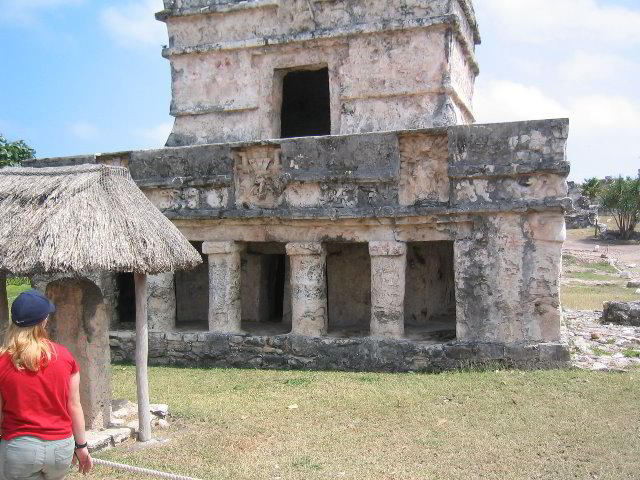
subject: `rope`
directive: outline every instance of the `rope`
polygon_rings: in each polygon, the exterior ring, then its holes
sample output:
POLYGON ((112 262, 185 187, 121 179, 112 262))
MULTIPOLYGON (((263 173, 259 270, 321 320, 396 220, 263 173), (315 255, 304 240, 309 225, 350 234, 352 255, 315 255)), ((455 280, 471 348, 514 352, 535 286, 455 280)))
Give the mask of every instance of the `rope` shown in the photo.
POLYGON ((93 464, 100 465, 126 471, 169 479, 172 480, 199 480, 192 477, 182 476, 158 471, 154 470, 117 463, 99 459, 93 457, 93 464))

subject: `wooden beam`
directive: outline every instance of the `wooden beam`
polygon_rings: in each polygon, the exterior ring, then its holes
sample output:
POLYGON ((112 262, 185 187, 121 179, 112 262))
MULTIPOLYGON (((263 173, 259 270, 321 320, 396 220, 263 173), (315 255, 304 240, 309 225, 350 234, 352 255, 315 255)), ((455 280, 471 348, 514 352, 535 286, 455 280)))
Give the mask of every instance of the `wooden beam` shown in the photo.
POLYGON ((0 275, 0 342, 2 342, 2 336, 6 327, 8 326, 9 320, 9 313, 8 298, 6 284, 6 275, 0 275))
POLYGON ((147 274, 134 272, 135 285, 136 317, 136 375, 137 395, 139 426, 138 441, 143 442, 151 440, 151 422, 149 402, 148 379, 148 332, 147 309, 147 274))

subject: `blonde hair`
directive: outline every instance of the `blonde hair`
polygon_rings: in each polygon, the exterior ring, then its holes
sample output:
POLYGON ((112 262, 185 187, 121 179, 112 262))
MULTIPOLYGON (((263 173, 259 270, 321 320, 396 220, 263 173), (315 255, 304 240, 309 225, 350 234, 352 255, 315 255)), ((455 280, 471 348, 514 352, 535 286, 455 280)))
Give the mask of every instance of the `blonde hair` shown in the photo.
POLYGON ((48 338, 48 335, 45 329, 46 322, 43 321, 36 325, 28 327, 19 327, 12 323, 10 323, 6 330, 2 347, 0 347, 0 355, 7 353, 11 356, 13 365, 19 370, 27 369, 33 372, 38 372, 40 368, 46 366, 51 360, 52 356, 55 352, 54 348, 48 338))

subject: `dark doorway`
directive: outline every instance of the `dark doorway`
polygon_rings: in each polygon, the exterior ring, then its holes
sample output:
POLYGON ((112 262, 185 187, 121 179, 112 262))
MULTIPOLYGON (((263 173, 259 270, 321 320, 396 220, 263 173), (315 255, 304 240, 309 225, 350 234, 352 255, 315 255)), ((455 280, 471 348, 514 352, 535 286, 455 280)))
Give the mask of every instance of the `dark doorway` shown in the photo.
POLYGON ((181 329, 198 330, 208 330, 209 283, 208 270, 208 256, 202 254, 202 242, 190 242, 192 245, 201 255, 203 263, 190 270, 175 272, 176 315, 176 327, 181 329))
POLYGON ((289 283, 289 269, 284 243, 250 242, 241 256, 242 265, 241 292, 242 329, 253 334, 265 335, 270 334, 281 334, 290 332, 291 316, 290 295, 288 291, 289 283))
POLYGON ((284 292, 285 288, 285 269, 286 255, 269 255, 268 258, 268 300, 269 322, 281 322, 283 317, 284 292))
POLYGON ((346 337, 369 336, 371 311, 371 263, 367 243, 338 243, 328 242, 326 246, 327 250, 327 280, 328 332, 329 336, 346 337))
POLYGON ((328 67, 317 70, 305 70, 291 71, 284 76, 283 83, 281 120, 281 138, 326 135, 330 135, 330 103, 328 67))
POLYGON ((440 343, 455 340, 456 330, 454 255, 453 241, 435 241, 433 242, 408 242, 407 247, 406 267, 405 310, 405 337, 416 340, 440 343))
POLYGON ((135 316, 136 312, 135 303, 135 289, 134 274, 129 272, 116 273, 116 282, 117 302, 116 306, 118 322, 122 326, 126 326, 129 324, 135 324, 135 316))

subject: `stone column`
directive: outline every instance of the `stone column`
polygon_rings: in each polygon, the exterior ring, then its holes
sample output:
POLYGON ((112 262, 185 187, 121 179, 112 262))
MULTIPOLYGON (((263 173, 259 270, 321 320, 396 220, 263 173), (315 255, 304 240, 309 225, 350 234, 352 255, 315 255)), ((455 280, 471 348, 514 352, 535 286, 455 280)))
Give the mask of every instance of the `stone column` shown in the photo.
POLYGON ((176 313, 176 298, 173 272, 167 272, 154 275, 148 275, 147 279, 148 287, 148 300, 147 304, 148 314, 148 326, 150 331, 171 331, 175 329, 176 313))
POLYGON ((50 316, 48 328, 53 340, 67 347, 76 359, 80 372, 80 397, 87 429, 98 429, 107 427, 110 419, 111 396, 110 379, 110 351, 107 314, 102 293, 96 284, 86 279, 64 278, 49 283, 46 288, 46 294, 56 306, 56 312, 50 316))
POLYGON ((375 337, 402 338, 404 334, 404 306, 406 259, 406 243, 391 241, 375 241, 369 243, 369 251, 371 258, 371 314, 370 335, 375 337))
POLYGON ((327 308, 326 263, 326 251, 322 243, 288 243, 285 248, 290 260, 291 298, 292 306, 292 334, 310 336, 320 336, 326 334, 328 325, 327 308))
POLYGON ((209 277, 209 304, 208 315, 209 331, 219 333, 242 333, 241 326, 241 263, 240 254, 244 246, 234 241, 225 242, 203 242, 202 253, 208 255, 209 277))

